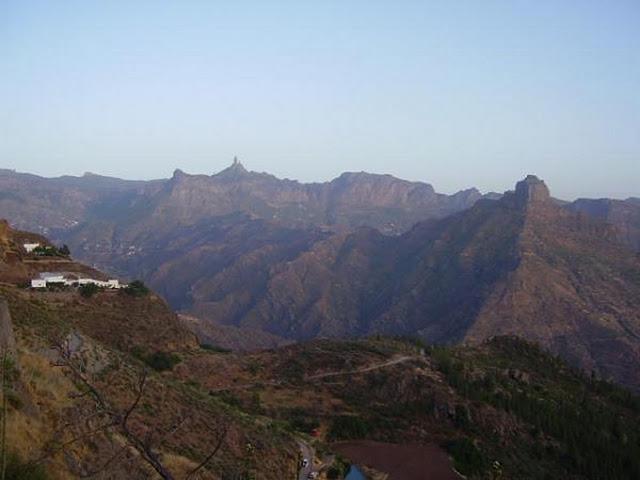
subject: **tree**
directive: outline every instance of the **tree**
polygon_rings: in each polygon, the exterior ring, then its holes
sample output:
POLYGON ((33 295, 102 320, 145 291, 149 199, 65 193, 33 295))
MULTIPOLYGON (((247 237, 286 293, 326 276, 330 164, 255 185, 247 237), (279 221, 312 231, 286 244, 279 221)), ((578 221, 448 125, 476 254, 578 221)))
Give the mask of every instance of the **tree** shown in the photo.
POLYGON ((70 250, 67 244, 63 244, 63 246, 58 249, 59 253, 63 256, 70 256, 70 250))
POLYGON ((100 287, 94 283, 88 283, 80 286, 78 290, 81 296, 86 298, 90 298, 91 297, 100 290, 100 287))
MULTIPOLYGON (((54 346, 58 353, 58 361, 54 364, 63 369, 80 389, 76 397, 91 397, 93 401, 93 410, 80 422, 87 425, 90 423, 98 425, 89 430, 42 453, 40 457, 31 462, 30 465, 37 465, 76 442, 87 441, 101 433, 111 436, 115 433, 124 439, 124 444, 98 468, 85 476, 94 476, 105 470, 110 464, 125 454, 128 450, 132 450, 164 480, 176 480, 175 475, 165 464, 158 450, 169 437, 186 423, 188 418, 178 418, 169 429, 148 428, 143 432, 138 421, 133 428, 131 420, 141 403, 149 380, 148 369, 144 368, 139 371, 134 385, 132 385, 133 401, 124 409, 116 407, 92 379, 82 356, 72 351, 68 341, 59 341, 54 346)), ((215 426, 205 425, 212 435, 213 447, 203 460, 186 475, 185 480, 191 479, 211 461, 221 448, 228 432, 228 422, 215 426)))
POLYGON ((124 288, 124 292, 129 295, 136 297, 141 297, 147 295, 149 291, 148 287, 140 280, 135 280, 130 283, 124 288))

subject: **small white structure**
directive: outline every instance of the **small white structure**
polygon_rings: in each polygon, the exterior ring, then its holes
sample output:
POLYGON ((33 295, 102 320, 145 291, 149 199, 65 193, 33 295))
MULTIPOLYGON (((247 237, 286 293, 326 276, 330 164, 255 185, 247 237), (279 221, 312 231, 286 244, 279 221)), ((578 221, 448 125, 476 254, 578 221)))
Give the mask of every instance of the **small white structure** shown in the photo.
POLYGON ((42 279, 32 279, 31 282, 31 288, 46 288, 47 284, 46 280, 42 279))
POLYGON ((57 272, 43 272, 40 274, 40 278, 46 281, 47 284, 51 283, 62 284, 66 283, 65 279, 64 274, 57 272))
POLYGON ((117 289, 121 288, 120 283, 119 285, 119 280, 115 279, 111 279, 107 281, 105 281, 89 278, 79 278, 76 283, 80 285, 94 284, 100 287, 113 289, 117 289))
POLYGON ((31 284, 32 288, 46 288, 49 284, 72 286, 80 286, 94 284, 100 287, 110 289, 119 289, 127 286, 119 283, 119 280, 115 279, 110 279, 106 281, 86 277, 82 278, 77 278, 75 274, 71 273, 57 272, 41 272, 39 278, 31 280, 31 284))
POLYGON ((24 242, 23 247, 27 253, 30 253, 38 247, 40 246, 40 243, 25 243, 24 242))

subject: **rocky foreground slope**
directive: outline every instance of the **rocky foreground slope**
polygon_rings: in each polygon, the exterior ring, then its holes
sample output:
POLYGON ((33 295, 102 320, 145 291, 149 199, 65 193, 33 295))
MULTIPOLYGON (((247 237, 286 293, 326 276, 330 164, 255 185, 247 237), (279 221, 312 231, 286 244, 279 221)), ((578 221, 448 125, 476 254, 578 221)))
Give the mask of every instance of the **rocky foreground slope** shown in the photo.
POLYGON ((188 331, 160 297, 143 291, 109 290, 87 293, 73 287, 53 286, 45 290, 34 290, 25 286, 25 280, 43 270, 99 274, 69 258, 46 258, 27 254, 22 243, 25 239, 47 242, 44 238, 13 230, 6 223, 0 223, 0 347, 7 347, 8 330, 14 340, 4 367, 9 478, 63 479, 92 477, 117 479, 248 478, 282 479, 297 470, 297 447, 290 433, 269 429, 265 423, 232 410, 227 405, 195 387, 197 379, 181 382, 168 372, 187 356, 212 355, 200 347, 194 335, 188 331))

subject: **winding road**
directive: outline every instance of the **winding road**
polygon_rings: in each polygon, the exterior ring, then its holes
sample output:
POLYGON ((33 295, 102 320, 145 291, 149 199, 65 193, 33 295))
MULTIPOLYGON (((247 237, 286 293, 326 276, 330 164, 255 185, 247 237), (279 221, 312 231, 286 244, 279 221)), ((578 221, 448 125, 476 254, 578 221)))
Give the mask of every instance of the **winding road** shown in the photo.
POLYGON ((356 369, 343 371, 331 372, 307 376, 303 377, 305 381, 322 379, 331 377, 369 372, 405 362, 417 358, 413 356, 403 356, 382 363, 374 364, 356 369))
MULTIPOLYGON (((368 366, 355 369, 309 375, 303 377, 303 381, 310 381, 339 376, 369 372, 395 365, 417 358, 416 356, 402 356, 380 363, 372 364, 368 366)), ((209 394, 221 393, 219 392, 228 391, 250 389, 259 386, 277 386, 283 384, 284 380, 263 380, 245 384, 214 388, 209 390, 209 394)))
POLYGON ((301 465, 299 471, 298 480, 306 480, 311 472, 314 471, 314 467, 315 451, 310 445, 302 440, 298 439, 298 445, 300 449, 302 460, 306 459, 308 462, 306 466, 301 465))

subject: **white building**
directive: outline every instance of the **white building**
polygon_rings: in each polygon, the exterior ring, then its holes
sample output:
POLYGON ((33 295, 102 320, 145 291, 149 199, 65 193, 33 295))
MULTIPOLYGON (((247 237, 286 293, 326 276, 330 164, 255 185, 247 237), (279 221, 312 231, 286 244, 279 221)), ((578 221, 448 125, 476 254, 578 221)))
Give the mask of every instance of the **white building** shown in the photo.
POLYGON ((41 279, 45 280, 47 284, 52 283, 59 284, 63 283, 61 284, 67 283, 65 279, 64 274, 57 272, 42 272, 40 275, 40 279, 41 279))
POLYGON ((93 284, 104 288, 117 289, 121 288, 120 283, 119 285, 119 280, 115 279, 109 279, 108 281, 104 281, 90 278, 80 278, 77 282, 78 285, 82 285, 93 284))
POLYGON ((124 287, 127 285, 121 285, 117 279, 110 279, 106 281, 94 279, 89 277, 77 278, 75 274, 71 273, 57 272, 41 272, 38 279, 31 280, 31 284, 32 288, 45 288, 47 285, 52 284, 58 285, 63 284, 67 286, 81 286, 90 284, 94 284, 102 288, 115 289, 119 289, 124 287))
POLYGON ((31 282, 31 288, 46 288, 47 284, 46 280, 42 279, 32 279, 31 282))
POLYGON ((36 248, 40 246, 40 244, 38 243, 25 243, 24 242, 23 247, 27 253, 31 253, 36 248))

